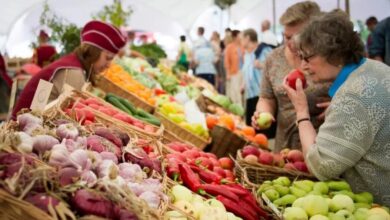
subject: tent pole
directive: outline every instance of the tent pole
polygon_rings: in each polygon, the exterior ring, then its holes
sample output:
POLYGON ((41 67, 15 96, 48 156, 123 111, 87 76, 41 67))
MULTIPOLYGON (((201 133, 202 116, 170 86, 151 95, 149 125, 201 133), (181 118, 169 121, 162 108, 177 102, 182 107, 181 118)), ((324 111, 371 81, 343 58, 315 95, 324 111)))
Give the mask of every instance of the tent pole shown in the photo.
POLYGON ((276 33, 276 5, 275 0, 272 0, 273 14, 273 31, 275 35, 276 33))
POLYGON ((349 0, 345 0, 345 9, 346 13, 350 16, 350 5, 349 0))

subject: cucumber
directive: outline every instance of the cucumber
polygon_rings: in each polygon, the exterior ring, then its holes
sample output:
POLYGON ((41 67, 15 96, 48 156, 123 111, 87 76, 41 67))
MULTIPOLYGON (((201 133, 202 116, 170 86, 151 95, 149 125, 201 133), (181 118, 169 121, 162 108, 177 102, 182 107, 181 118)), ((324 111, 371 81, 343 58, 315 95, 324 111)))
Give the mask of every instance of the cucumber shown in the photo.
POLYGON ((133 116, 137 115, 137 109, 127 100, 123 98, 119 98, 118 100, 120 101, 122 105, 123 105, 130 111, 131 111, 133 116))
POLYGON ((129 114, 130 115, 132 115, 132 113, 114 96, 110 96, 106 97, 106 98, 108 102, 116 107, 121 110, 129 114))
POLYGON ((161 124, 160 120, 156 118, 149 118, 143 117, 139 115, 134 115, 134 117, 138 119, 149 123, 157 126, 160 126, 161 124))

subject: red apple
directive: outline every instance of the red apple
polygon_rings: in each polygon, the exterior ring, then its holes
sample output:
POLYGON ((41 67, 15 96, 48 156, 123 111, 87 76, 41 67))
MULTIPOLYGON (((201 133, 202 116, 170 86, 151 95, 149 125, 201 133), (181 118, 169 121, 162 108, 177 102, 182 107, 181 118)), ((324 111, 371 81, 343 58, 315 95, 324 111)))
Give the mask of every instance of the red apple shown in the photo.
POLYGON ((218 160, 214 158, 207 158, 210 160, 214 167, 220 167, 220 164, 218 160))
POLYGON ((234 166, 234 164, 233 160, 228 157, 223 157, 219 159, 220 166, 224 169, 232 170, 234 166))
POLYGON ((214 169, 213 168, 213 164, 210 160, 209 158, 203 157, 199 157, 195 160, 195 164, 202 168, 206 168, 210 170, 214 169))
POLYGON ((226 177, 226 175, 225 170, 220 167, 218 167, 214 166, 213 171, 214 172, 224 178, 226 177))
POLYGON ((259 159, 259 162, 266 165, 272 165, 273 163, 273 157, 272 153, 264 151, 264 152, 261 153, 258 159, 259 159))
POLYGON ((284 167, 284 169, 291 170, 296 170, 296 169, 293 163, 286 163, 284 167))
POLYGON ((287 160, 290 162, 304 161, 303 153, 301 151, 297 150, 290 150, 287 155, 287 160))
POLYGON ((293 164, 296 169, 303 172, 309 173, 308 169, 305 163, 306 162, 298 161, 296 162, 293 163, 293 164))
POLYGON ((189 159, 195 159, 199 157, 200 157, 200 155, 199 151, 195 150, 196 149, 193 149, 185 151, 181 154, 186 158, 189 159))
POLYGON ((274 159, 273 157, 274 161, 274 166, 277 166, 282 168, 283 166, 284 168, 285 162, 282 156, 282 155, 279 154, 275 154, 273 155, 274 159))
POLYGON ((258 148, 254 146, 250 145, 246 146, 242 149, 242 157, 244 158, 248 155, 253 155, 257 157, 260 155, 260 152, 258 148))
POLYGON ((251 163, 257 163, 258 161, 258 157, 254 155, 250 154, 251 155, 247 155, 244 159, 246 162, 251 163))
POLYGON ((232 171, 228 170, 225 170, 225 175, 226 177, 225 178, 230 181, 234 181, 235 177, 232 171))
POLYGON ((302 87, 305 88, 307 87, 306 80, 304 75, 301 71, 297 70, 294 70, 287 75, 286 80, 287 85, 295 90, 296 90, 296 80, 299 78, 302 82, 302 87))

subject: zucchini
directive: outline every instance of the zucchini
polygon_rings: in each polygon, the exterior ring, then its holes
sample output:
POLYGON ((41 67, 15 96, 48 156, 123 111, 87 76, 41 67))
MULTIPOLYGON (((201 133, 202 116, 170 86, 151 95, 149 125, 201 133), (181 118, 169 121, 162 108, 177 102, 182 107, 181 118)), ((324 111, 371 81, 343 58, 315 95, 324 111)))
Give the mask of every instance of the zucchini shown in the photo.
POLYGON ((132 115, 132 113, 114 96, 110 96, 106 97, 106 98, 108 102, 116 107, 121 110, 129 114, 130 115, 132 115))

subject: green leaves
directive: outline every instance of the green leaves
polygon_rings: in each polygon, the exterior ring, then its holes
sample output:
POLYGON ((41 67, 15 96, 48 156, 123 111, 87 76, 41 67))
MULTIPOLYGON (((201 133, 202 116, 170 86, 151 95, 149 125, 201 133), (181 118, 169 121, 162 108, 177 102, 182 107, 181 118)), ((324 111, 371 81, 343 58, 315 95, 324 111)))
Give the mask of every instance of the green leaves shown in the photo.
POLYGON ((123 7, 121 0, 113 0, 113 4, 111 5, 106 5, 102 10, 97 13, 97 15, 93 16, 94 19, 98 19, 106 22, 110 22, 112 24, 117 27, 125 26, 129 25, 127 23, 129 18, 133 12, 132 8, 129 6, 125 11, 123 7))

